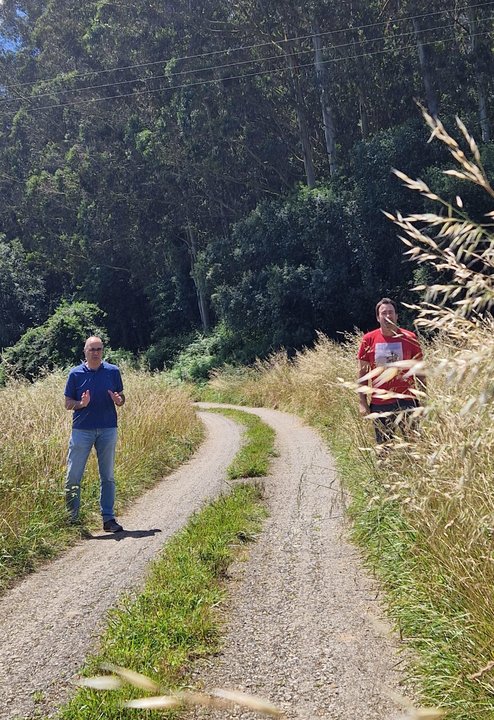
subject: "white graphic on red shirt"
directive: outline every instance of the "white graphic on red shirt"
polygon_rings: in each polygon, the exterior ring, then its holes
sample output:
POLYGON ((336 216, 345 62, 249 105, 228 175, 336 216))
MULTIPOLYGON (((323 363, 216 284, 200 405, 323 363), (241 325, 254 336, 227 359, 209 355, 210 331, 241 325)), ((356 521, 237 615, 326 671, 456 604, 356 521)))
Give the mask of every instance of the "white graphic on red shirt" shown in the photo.
POLYGON ((394 362, 403 360, 403 347, 401 342, 392 342, 388 343, 376 343, 375 348, 375 363, 377 367, 382 367, 394 362))

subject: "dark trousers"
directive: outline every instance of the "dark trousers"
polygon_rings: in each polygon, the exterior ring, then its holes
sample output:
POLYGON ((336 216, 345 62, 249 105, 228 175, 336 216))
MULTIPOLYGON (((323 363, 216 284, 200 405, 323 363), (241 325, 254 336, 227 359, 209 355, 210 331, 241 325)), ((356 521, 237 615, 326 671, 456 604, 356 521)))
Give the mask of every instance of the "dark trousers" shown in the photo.
POLYGON ((370 413, 391 413, 385 417, 375 418, 374 423, 375 436, 377 444, 382 444, 391 441, 396 435, 399 430, 406 440, 410 432, 416 428, 418 424, 416 419, 411 417, 408 411, 412 410, 418 406, 417 400, 413 399, 403 399, 384 404, 380 404, 370 403, 370 413), (397 416, 401 413, 405 413, 403 419, 396 425, 397 416))

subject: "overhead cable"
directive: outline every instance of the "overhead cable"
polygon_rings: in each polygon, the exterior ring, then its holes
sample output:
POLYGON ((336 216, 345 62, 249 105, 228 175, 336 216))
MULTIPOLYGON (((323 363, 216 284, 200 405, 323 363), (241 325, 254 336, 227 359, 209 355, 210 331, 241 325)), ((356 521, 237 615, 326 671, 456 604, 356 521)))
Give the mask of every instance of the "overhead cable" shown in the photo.
MULTIPOLYGON (((32 106, 24 108, 26 111, 35 112, 66 107, 72 107, 127 98, 196 87, 262 76, 269 74, 275 74, 313 66, 313 62, 296 65, 292 67, 288 66, 237 75, 185 83, 180 85, 164 86, 158 88, 141 90, 103 97, 97 97, 63 103, 59 103, 41 106, 32 106)), ((382 50, 369 53, 357 54, 349 58, 334 58, 322 61, 322 64, 328 64, 385 54, 397 51, 393 50, 382 50)), ((431 45, 456 39, 452 37, 422 43, 423 46, 431 45)), ((0 115, 12 115, 16 111, 0 111, 0 115)), ((400 50, 414 49, 417 45, 403 46, 400 50)), ((489 31, 477 34, 480 36, 489 34, 489 31)))
MULTIPOLYGON (((16 102, 23 100, 35 101, 43 97, 51 97, 55 94, 79 93, 91 90, 99 90, 137 83, 148 83, 153 81, 166 79, 170 80, 176 77, 193 75, 199 73, 216 71, 259 63, 264 63, 276 60, 285 60, 285 55, 272 55, 267 57, 253 58, 236 62, 190 69, 180 71, 134 78, 96 85, 90 85, 72 88, 59 89, 27 96, 23 95, 16 97, 0 98, 0 104, 16 102)), ((359 40, 359 45, 372 44, 390 39, 394 41, 409 37, 414 34, 414 30, 396 35, 359 40)), ((329 50, 334 51, 355 46, 353 41, 327 47, 323 47, 322 51, 329 50)), ((423 28, 421 32, 450 30, 456 26, 453 24, 423 28)), ((295 50, 290 53, 294 58, 314 52, 313 48, 305 50, 295 50)), ((348 56, 337 60, 351 60, 353 56, 348 56)), ((389 52, 397 52, 393 47, 389 52)), ((440 38, 433 42, 441 42, 440 38)), ((366 56, 374 53, 365 53, 366 56)))
MULTIPOLYGON (((222 54, 227 54, 266 47, 271 47, 274 43, 281 44, 310 39, 315 35, 313 33, 282 39, 275 39, 262 43, 223 49, 198 54, 167 58, 153 61, 84 72, 85 73, 69 72, 71 80, 103 74, 166 64, 170 62, 182 62, 187 60, 200 59, 222 54)), ((386 24, 387 20, 382 20, 377 22, 324 31, 316 33, 319 38, 334 34, 346 32, 354 32, 368 29, 386 24)), ((32 86, 42 83, 60 82, 60 75, 50 78, 11 84, 3 87, 7 90, 17 88, 32 86)), ((449 11, 442 10, 397 18, 391 18, 392 22, 399 23, 414 20, 430 18, 449 11)), ((456 14, 469 9, 475 9, 493 6, 494 0, 456 8, 456 14)))

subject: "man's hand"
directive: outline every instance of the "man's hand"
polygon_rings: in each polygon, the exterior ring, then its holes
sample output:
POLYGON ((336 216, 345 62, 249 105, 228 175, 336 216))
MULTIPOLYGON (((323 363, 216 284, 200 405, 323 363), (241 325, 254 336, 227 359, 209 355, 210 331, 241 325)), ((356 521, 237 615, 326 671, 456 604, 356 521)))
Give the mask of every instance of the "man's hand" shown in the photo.
POLYGON ((80 401, 80 407, 81 409, 87 407, 90 401, 90 392, 91 391, 87 390, 82 393, 80 401))
POLYGON ((124 397, 123 393, 113 392, 115 391, 109 390, 108 391, 108 392, 112 398, 113 401, 117 407, 119 407, 123 405, 125 401, 125 397, 124 397))
POLYGON ((369 414, 370 410, 367 402, 365 398, 363 401, 360 401, 359 406, 359 412, 361 416, 365 416, 369 414))
POLYGON ((72 398, 65 396, 65 408, 68 410, 81 410, 86 407, 87 407, 90 402, 90 392, 91 391, 87 390, 82 393, 80 400, 76 400, 72 398))

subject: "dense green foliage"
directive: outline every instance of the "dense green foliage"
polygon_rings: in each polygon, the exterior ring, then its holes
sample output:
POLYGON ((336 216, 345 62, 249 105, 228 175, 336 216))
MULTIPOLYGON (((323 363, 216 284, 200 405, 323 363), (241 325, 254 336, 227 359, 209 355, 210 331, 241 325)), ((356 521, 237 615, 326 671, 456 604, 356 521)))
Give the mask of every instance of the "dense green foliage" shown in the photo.
POLYGON ((9 375, 22 376, 32 380, 44 372, 49 372, 56 368, 63 368, 80 363, 82 358, 84 344, 87 337, 96 334, 106 342, 107 334, 102 325, 103 313, 96 305, 85 302, 69 304, 62 303, 43 325, 28 330, 17 343, 3 351, 2 364, 9 375))
MULTIPOLYGON (((206 335, 199 333, 190 338, 186 347, 177 354, 170 375, 176 380, 193 382, 207 379, 210 372, 213 368, 223 365, 234 351, 231 334, 220 322, 212 332, 206 335)), ((149 358, 149 352, 145 355, 149 358)))
POLYGON ((240 348, 240 360, 249 361, 258 355, 263 356, 282 347, 295 349, 312 344, 318 331, 334 337, 340 332, 351 331, 355 326, 372 324, 375 298, 388 294, 398 294, 404 301, 412 281, 412 266, 403 262, 402 247, 396 239, 396 231, 382 213, 382 208, 390 207, 411 208, 409 195, 390 173, 389 167, 408 167, 420 173, 443 159, 439 150, 426 144, 427 133, 418 119, 391 130, 383 131, 367 142, 358 145, 351 156, 352 184, 341 177, 311 190, 303 186, 291 195, 263 203, 233 227, 230 239, 211 245, 209 259, 213 308, 233 334, 234 346, 240 348))
POLYGON ((0 348, 8 346, 17 339, 22 332, 39 319, 41 306, 44 296, 44 290, 42 281, 31 269, 25 259, 20 242, 14 241, 10 244, 0 239, 0 348))
POLYGON ((104 312, 111 346, 148 351, 151 367, 168 366, 198 331, 207 334, 220 322, 231 339, 231 358, 247 359, 283 346, 291 348, 312 342, 317 330, 333 333, 372 322, 372 308, 378 295, 396 293, 403 297, 413 282, 410 267, 402 262, 400 242, 380 211, 407 208, 398 182, 389 174, 392 165, 410 174, 433 174, 444 162, 434 143, 427 145, 413 98, 421 98, 432 114, 461 115, 489 153, 492 98, 492 10, 489 3, 409 2, 366 0, 337 4, 322 0, 303 4, 225 0, 121 5, 100 0, 5 0, 0 7, 0 89, 0 321, 0 348, 15 343, 26 329, 46 320, 62 300, 96 303, 104 312))

